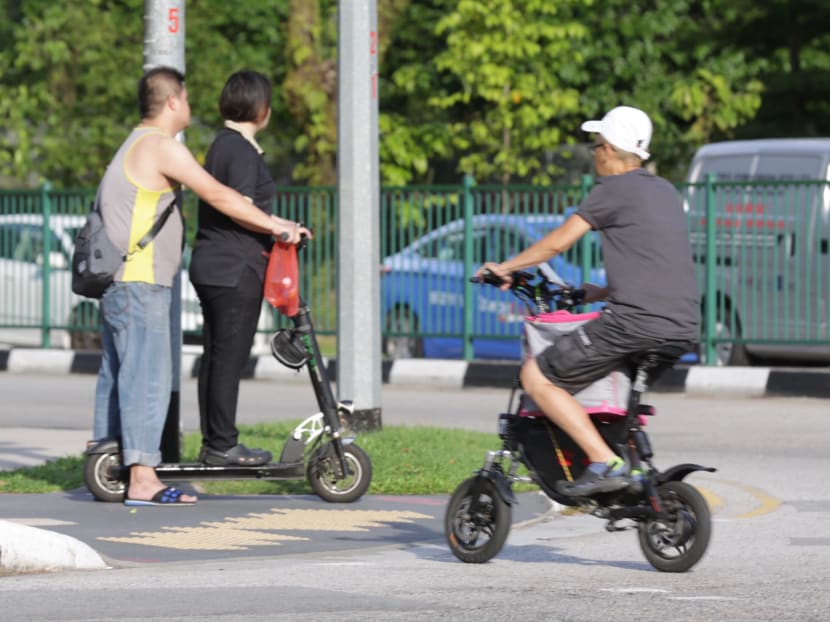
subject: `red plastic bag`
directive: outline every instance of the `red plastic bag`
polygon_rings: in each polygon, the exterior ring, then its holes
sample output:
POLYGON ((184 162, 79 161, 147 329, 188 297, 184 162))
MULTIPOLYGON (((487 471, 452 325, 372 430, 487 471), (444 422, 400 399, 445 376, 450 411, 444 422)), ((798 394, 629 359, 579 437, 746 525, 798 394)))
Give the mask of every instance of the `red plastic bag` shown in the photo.
POLYGON ((278 241, 273 244, 266 271, 264 286, 264 298, 281 313, 289 318, 295 316, 299 309, 299 276, 296 246, 291 244, 286 244, 278 241))

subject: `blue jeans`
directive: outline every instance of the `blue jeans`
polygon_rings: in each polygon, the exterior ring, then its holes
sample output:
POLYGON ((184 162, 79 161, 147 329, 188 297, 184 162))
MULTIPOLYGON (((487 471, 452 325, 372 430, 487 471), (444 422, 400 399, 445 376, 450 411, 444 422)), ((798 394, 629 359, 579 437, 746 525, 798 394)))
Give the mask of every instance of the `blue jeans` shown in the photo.
POLYGON ((94 439, 121 438, 124 465, 137 464, 154 467, 161 462, 160 443, 169 404, 172 382, 172 357, 170 337, 170 321, 171 287, 137 282, 116 282, 107 289, 100 302, 101 330, 103 354, 97 382, 95 400, 94 439))

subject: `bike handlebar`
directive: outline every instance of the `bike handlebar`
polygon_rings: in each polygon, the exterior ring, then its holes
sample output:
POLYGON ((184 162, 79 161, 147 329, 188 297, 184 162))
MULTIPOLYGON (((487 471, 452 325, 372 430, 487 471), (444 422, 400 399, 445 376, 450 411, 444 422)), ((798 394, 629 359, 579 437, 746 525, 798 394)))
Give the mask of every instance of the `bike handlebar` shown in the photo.
MULTIPOLYGON (((539 271, 537 276, 527 271, 515 271, 511 275, 510 291, 518 298, 525 303, 531 313, 544 313, 554 309, 570 309, 581 304, 585 297, 587 291, 567 285, 563 286, 550 281, 539 271)), ((490 270, 486 270, 479 276, 470 277, 470 281, 474 283, 482 283, 498 287, 504 286, 504 280, 499 276, 490 270)))

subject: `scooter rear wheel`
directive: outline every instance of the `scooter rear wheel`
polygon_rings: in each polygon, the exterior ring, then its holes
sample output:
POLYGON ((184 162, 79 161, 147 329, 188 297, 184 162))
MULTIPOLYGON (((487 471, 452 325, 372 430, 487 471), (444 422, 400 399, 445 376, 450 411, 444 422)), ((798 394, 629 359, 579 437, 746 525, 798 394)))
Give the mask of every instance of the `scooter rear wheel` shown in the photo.
POLYGON ((511 526, 512 512, 510 505, 502 499, 491 480, 477 476, 462 482, 455 491, 449 501, 445 517, 445 536, 450 549, 457 558, 466 563, 484 563, 499 553, 505 542, 511 526))
POLYGON ((661 505, 668 516, 667 520, 650 519, 639 523, 639 539, 642 551, 651 565, 659 571, 668 572, 685 572, 697 563, 705 553, 711 536, 711 515, 710 510, 703 496, 690 484, 678 481, 670 481, 659 486, 658 491, 661 505))
POLYGON ((87 487, 97 500, 107 502, 123 502, 126 492, 126 484, 116 476, 121 471, 121 459, 120 452, 87 455, 84 465, 84 480, 87 487))
POLYGON ((357 500, 368 490, 372 477, 372 466, 370 458, 363 449, 353 443, 343 446, 345 460, 348 471, 345 477, 338 478, 334 462, 337 459, 332 448, 327 445, 313 455, 309 462, 307 469, 307 477, 314 493, 329 502, 347 503, 357 500))

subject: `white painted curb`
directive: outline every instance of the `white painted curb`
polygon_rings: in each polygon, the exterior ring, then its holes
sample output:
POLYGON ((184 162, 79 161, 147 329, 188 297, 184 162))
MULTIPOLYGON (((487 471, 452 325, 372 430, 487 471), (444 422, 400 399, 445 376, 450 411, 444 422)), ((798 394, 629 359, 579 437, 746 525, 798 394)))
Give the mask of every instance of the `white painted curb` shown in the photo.
POLYGON ((750 397, 763 397, 766 393, 767 383, 770 372, 770 368, 746 367, 714 367, 694 366, 689 368, 685 384, 686 393, 690 395, 701 394, 732 394, 750 397))
POLYGON ((390 384, 403 384, 441 386, 449 388, 463 388, 467 366, 467 362, 435 359, 397 359, 390 371, 390 384))
POLYGON ((75 354, 72 350, 53 350, 23 349, 17 348, 10 351, 7 364, 7 370, 11 373, 26 373, 35 372, 61 374, 66 374, 71 368, 75 354))
POLYGON ((104 569, 109 568, 99 554, 86 544, 68 536, 54 532, 8 521, 0 521, 0 571, 13 573, 38 572, 71 569, 104 569))

